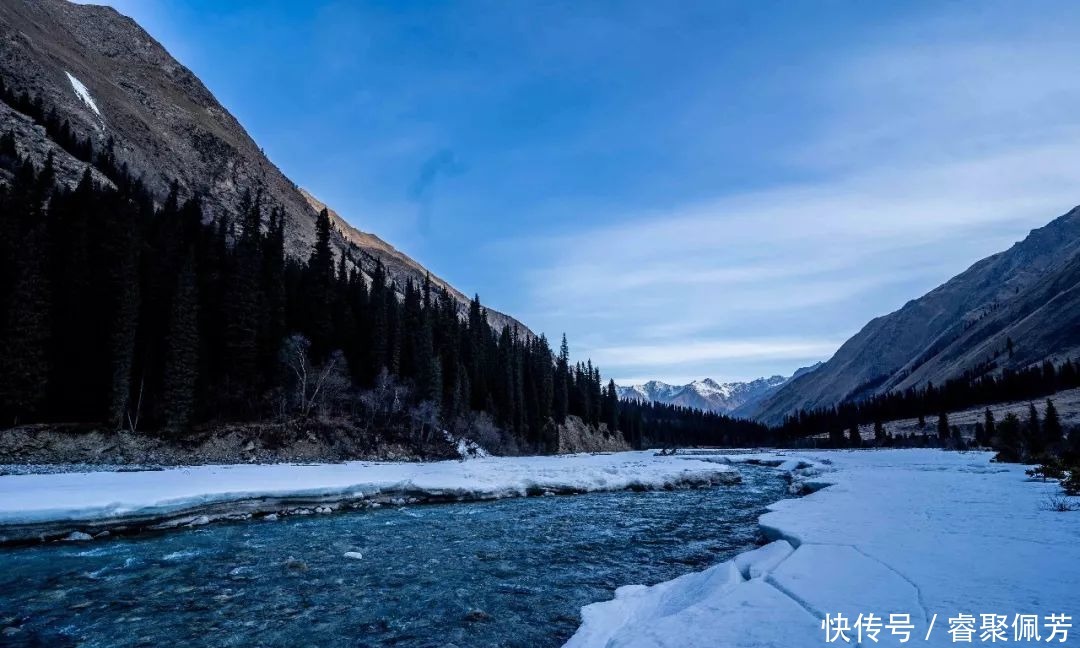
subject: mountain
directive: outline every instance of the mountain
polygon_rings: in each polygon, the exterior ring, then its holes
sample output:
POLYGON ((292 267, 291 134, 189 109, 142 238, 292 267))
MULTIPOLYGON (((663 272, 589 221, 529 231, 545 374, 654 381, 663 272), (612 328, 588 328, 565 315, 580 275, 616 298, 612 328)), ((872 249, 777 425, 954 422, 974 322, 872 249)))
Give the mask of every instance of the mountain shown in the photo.
POLYGON ((736 413, 739 409, 756 403, 789 379, 776 375, 768 378, 761 378, 748 382, 738 382, 720 383, 708 378, 679 386, 653 380, 640 385, 628 386, 617 386, 617 392, 620 399, 642 402, 656 402, 676 405, 725 414, 736 413))
POLYGON ((949 281, 889 314, 872 320, 842 346, 830 360, 811 373, 793 379, 759 403, 750 414, 762 421, 775 424, 798 409, 830 406, 840 402, 942 381, 970 372, 1022 368, 1046 360, 1059 361, 1080 352, 1080 206, 1033 232, 1007 250, 983 259, 949 281))
MULTIPOLYGON (((53 107, 79 138, 89 138, 98 151, 111 146, 115 159, 143 182, 160 202, 168 193, 174 180, 181 200, 197 192, 203 196, 204 213, 208 219, 238 221, 245 195, 260 195, 264 205, 280 207, 286 215, 286 250, 292 256, 306 260, 315 239, 315 219, 323 205, 284 174, 196 76, 174 58, 136 22, 109 7, 75 4, 62 0, 6 0, 0 4, 0 74, 8 88, 41 99, 43 105, 53 107)), ((399 293, 407 280, 422 281, 429 271, 376 236, 355 229, 334 212, 334 249, 367 274, 380 259, 399 293)), ((59 180, 73 187, 87 166, 45 135, 44 130, 23 114, 0 102, 0 127, 14 131, 26 154, 39 166, 51 151, 59 180)), ((512 323, 527 333, 524 326, 504 314, 489 310, 489 319, 497 329, 512 323)), ((433 282, 448 289, 464 310, 469 302, 465 295, 435 276, 433 282)), ((102 174, 94 173, 99 182, 109 182, 102 174)))

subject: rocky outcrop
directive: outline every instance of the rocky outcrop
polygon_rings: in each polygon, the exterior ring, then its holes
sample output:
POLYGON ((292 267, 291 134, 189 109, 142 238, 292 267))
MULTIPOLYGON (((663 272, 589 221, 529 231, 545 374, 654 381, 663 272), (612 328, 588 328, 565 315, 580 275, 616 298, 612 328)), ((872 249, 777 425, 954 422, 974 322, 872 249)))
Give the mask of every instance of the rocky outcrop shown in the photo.
POLYGON ((623 436, 621 432, 609 433, 606 424, 601 424, 599 430, 588 425, 577 416, 568 416, 564 424, 558 426, 558 454, 570 454, 584 452, 617 452, 631 450, 630 446, 623 436))

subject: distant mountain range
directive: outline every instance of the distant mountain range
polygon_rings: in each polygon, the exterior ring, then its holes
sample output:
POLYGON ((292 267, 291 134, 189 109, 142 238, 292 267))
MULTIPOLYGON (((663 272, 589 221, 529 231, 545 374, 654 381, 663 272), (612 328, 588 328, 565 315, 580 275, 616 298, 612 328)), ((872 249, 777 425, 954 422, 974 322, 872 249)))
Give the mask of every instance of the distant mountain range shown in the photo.
POLYGON ((764 423, 775 424, 800 409, 826 407, 843 402, 948 380, 969 372, 980 373, 1022 368, 1048 360, 1057 362, 1080 355, 1080 206, 1037 229, 1007 250, 980 260, 962 273, 892 313, 871 320, 814 373, 789 380, 743 412, 764 423))
MULTIPOLYGON (((779 375, 775 375, 746 382, 733 382, 719 383, 709 378, 694 381, 685 385, 673 385, 656 380, 637 385, 616 387, 619 397, 624 400, 665 403, 725 414, 740 415, 740 412, 748 410, 792 378, 779 375)), ((792 377, 800 376, 818 366, 799 369, 792 377)))

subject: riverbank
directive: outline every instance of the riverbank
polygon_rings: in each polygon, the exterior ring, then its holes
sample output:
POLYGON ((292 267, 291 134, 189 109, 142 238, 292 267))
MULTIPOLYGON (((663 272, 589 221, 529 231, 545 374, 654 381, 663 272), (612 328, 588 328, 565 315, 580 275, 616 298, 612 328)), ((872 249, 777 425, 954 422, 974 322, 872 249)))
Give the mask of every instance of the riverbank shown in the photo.
MULTIPOLYGON (((404 424, 365 425, 351 417, 222 423, 200 426, 178 436, 151 431, 134 432, 81 424, 32 424, 0 429, 0 476, 12 468, 15 472, 30 472, 41 467, 78 465, 108 469, 127 466, 159 467, 256 463, 334 463, 348 461, 435 461, 473 455, 477 446, 498 456, 519 456, 537 453, 537 448, 521 447, 515 439, 479 415, 461 434, 419 434, 414 426, 404 424)), ((630 451, 630 447, 621 433, 609 434, 604 424, 594 428, 572 414, 550 432, 559 440, 556 454, 630 451)))
POLYGON ((202 525, 215 521, 330 513, 342 510, 394 505, 632 489, 649 490, 736 483, 739 479, 738 471, 729 465, 677 456, 657 456, 651 451, 608 454, 490 458, 422 463, 350 462, 335 464, 253 464, 187 467, 135 472, 97 472, 0 476, 0 544, 17 544, 62 539, 85 540, 112 534, 202 525))
MULTIPOLYGON (((611 648, 747 646, 795 648, 825 644, 822 618, 843 614, 853 626, 860 614, 875 614, 888 622, 890 613, 909 614, 914 628, 911 641, 930 646, 952 645, 948 619, 961 613, 973 615, 978 626, 982 614, 1004 614, 1011 624, 1016 614, 1038 614, 1041 629, 1046 614, 1080 616, 1080 512, 1055 512, 1049 504, 1061 492, 1058 484, 1028 481, 1023 466, 990 463, 990 453, 964 453, 914 449, 766 453, 754 455, 694 455, 698 460, 770 462, 792 475, 793 491, 815 491, 806 497, 777 501, 758 521, 763 532, 775 542, 711 568, 650 587, 631 585, 617 589, 614 599, 582 608, 583 623, 566 648, 611 648)), ((899 637, 884 629, 877 645, 898 645, 899 637)), ((855 629, 846 634, 855 642, 855 629)))

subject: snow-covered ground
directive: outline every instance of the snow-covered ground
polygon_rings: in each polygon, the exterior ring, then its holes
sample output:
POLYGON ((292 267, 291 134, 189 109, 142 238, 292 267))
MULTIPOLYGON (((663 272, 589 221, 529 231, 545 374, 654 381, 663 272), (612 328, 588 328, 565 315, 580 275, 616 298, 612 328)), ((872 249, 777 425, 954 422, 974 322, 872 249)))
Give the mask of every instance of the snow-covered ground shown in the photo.
POLYGON ((54 537, 75 531, 96 533, 125 524, 136 527, 199 524, 218 518, 237 518, 254 514, 328 512, 337 508, 424 501, 482 499, 550 493, 564 493, 635 488, 648 489, 738 481, 738 471, 727 465, 672 456, 660 457, 649 451, 612 454, 503 458, 487 457, 468 460, 425 463, 352 462, 339 464, 202 466, 141 472, 97 472, 0 476, 0 542, 22 541, 43 536, 54 537))
MULTIPOLYGON (((794 470, 795 480, 831 485, 806 497, 778 502, 759 521, 773 543, 712 568, 651 587, 632 585, 617 589, 615 599, 584 607, 583 623, 566 648, 766 646, 794 648, 827 644, 821 620, 841 614, 852 629, 844 633, 853 646, 859 639, 855 624, 860 615, 877 615, 877 642, 864 635, 861 646, 898 645, 903 636, 886 627, 893 614, 910 614, 910 645, 942 646, 954 644, 950 627, 963 627, 961 614, 972 615, 973 643, 982 643, 986 615, 1004 615, 1004 637, 1016 644, 1015 615, 1036 615, 1040 642, 1045 643, 1052 630, 1046 617, 1057 613, 1080 619, 1080 512, 1056 513, 1047 506, 1048 498, 1061 493, 1058 484, 1027 481, 1021 466, 990 464, 990 454, 913 450, 802 452, 730 456, 731 461, 758 459, 786 462, 779 469, 794 470)), ((1080 645, 1080 626, 1070 630, 1065 645, 1080 645)))

